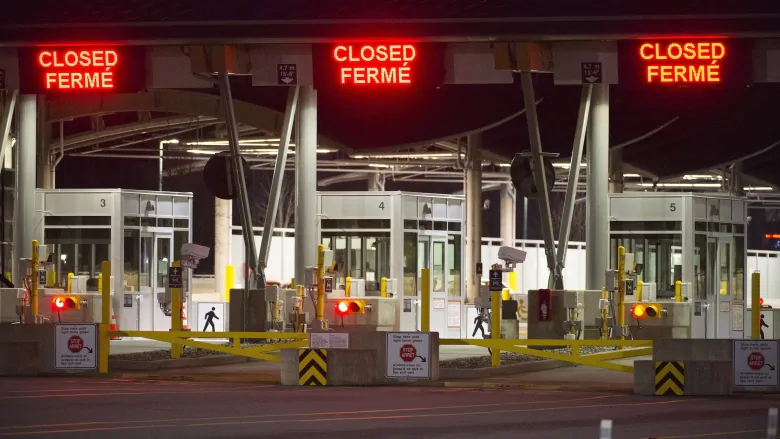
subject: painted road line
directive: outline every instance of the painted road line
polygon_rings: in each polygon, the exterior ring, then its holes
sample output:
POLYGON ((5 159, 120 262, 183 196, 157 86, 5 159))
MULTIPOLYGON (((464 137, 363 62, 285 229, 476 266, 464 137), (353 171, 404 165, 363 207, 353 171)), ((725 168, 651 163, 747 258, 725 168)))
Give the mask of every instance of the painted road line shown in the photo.
POLYGON ((297 422, 302 423, 323 423, 361 421, 371 421, 413 419, 444 417, 480 416, 505 413, 530 413, 547 412, 561 410, 600 408, 651 406, 666 405, 685 402, 685 400, 668 400, 655 402, 615 404, 604 404, 541 408, 461 412, 451 413, 415 414, 357 417, 335 417, 311 418, 312 414, 295 414, 299 419, 265 419, 248 421, 206 422, 183 424, 171 423, 170 419, 168 424, 155 424, 129 425, 112 427, 48 430, 0 432, 0 436, 5 437, 44 434, 61 434, 99 432, 161 428, 191 428, 220 427, 242 425, 272 424, 297 422))
POLYGON ((757 430, 747 430, 735 431, 723 432, 705 433, 685 435, 665 436, 655 436, 648 438, 643 439, 683 439, 698 438, 721 437, 728 437, 739 434, 765 433, 767 431, 763 429, 759 429, 757 430))
MULTIPOLYGON (((562 402, 580 402, 607 398, 609 396, 600 396, 565 400, 558 399, 550 400, 480 404, 455 405, 451 406, 418 407, 390 409, 379 409, 352 411, 324 412, 309 413, 307 416, 325 416, 386 413, 420 411, 447 410, 470 408, 485 408, 503 406, 512 406, 546 404, 558 404, 562 402)), ((72 426, 105 425, 138 424, 138 423, 149 424, 161 422, 182 422, 241 419, 284 418, 300 416, 300 413, 287 413, 283 414, 208 417, 148 420, 108 421, 88 421, 71 423, 43 424, 23 426, 0 427, 0 431, 4 430, 63 427, 72 426)))

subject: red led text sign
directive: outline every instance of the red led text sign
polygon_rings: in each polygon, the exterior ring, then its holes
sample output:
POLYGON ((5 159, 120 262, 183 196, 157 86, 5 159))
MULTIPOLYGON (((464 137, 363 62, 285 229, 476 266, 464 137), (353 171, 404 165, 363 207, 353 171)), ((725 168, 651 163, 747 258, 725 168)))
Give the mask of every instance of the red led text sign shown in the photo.
POLYGON ((339 67, 339 80, 341 84, 358 85, 381 84, 412 84, 414 73, 414 62, 417 57, 417 49, 415 45, 409 44, 347 44, 335 46, 332 55, 339 67))
POLYGON ((62 50, 58 49, 38 51, 36 59, 41 76, 39 79, 46 90, 112 90, 116 88, 115 77, 117 67, 122 61, 120 56, 114 49, 96 49, 70 50, 62 50))
POLYGON ((643 65, 644 77, 645 82, 651 84, 721 83, 723 79, 723 67, 729 56, 729 50, 724 42, 703 40, 686 42, 672 41, 658 42, 644 42, 639 45, 638 55, 643 65))

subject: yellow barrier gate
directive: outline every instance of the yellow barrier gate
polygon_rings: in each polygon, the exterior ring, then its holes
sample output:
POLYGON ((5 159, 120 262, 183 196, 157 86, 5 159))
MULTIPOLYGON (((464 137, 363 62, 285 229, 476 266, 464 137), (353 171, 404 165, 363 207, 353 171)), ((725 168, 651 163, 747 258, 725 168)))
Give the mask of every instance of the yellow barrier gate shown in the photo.
POLYGON ((493 366, 500 365, 500 351, 510 352, 561 361, 624 372, 633 373, 634 369, 633 365, 626 365, 609 362, 613 360, 643 356, 652 355, 652 340, 569 340, 553 339, 549 340, 535 339, 440 339, 440 345, 471 345, 484 347, 492 350, 493 357, 499 356, 499 362, 493 366), (617 349, 611 351, 581 355, 580 348, 586 346, 613 347, 617 349), (555 347, 571 347, 571 354, 565 354, 537 349, 531 349, 532 346, 555 347))

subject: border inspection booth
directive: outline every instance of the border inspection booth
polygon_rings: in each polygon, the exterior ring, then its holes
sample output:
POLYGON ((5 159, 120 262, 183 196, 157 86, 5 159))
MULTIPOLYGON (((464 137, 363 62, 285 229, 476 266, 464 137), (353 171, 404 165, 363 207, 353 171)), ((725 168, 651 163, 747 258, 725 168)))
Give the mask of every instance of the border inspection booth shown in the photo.
MULTIPOLYGON (((51 268, 47 285, 67 288, 69 272, 73 274, 72 293, 99 297, 99 278, 105 277, 101 265, 103 261, 111 261, 111 274, 112 312, 115 316, 120 330, 170 330, 170 318, 163 310, 157 299, 157 293, 166 292, 170 262, 182 259, 181 245, 192 241, 192 193, 186 193, 104 189, 57 189, 37 191, 36 206, 39 229, 35 231, 42 244, 53 246, 50 261, 51 268)), ((183 302, 189 310, 191 276, 190 272, 185 278, 186 298, 183 302)), ((97 320, 100 316, 99 299, 92 306, 97 320)))
POLYGON ((351 278, 351 295, 379 296, 382 277, 387 279, 388 297, 394 301, 395 320, 394 329, 404 331, 421 330, 421 307, 422 269, 430 268, 430 331, 439 333, 442 338, 462 338, 465 333, 464 280, 464 198, 460 196, 403 192, 318 192, 317 199, 320 242, 333 253, 334 267, 333 296, 345 295, 347 277, 351 278))

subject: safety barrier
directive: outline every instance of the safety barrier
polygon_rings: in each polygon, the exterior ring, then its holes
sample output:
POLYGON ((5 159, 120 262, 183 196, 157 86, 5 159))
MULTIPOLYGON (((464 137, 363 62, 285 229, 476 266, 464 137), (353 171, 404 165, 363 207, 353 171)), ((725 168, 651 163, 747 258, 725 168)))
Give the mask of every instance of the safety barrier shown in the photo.
POLYGON ((626 365, 609 362, 613 360, 652 355, 652 340, 569 340, 555 339, 551 340, 533 339, 440 339, 440 345, 473 345, 491 349, 493 354, 493 366, 500 366, 500 352, 504 351, 595 367, 630 373, 634 371, 633 365, 626 365), (592 354, 581 355, 580 348, 585 346, 614 347, 616 350, 592 354), (532 349, 531 346, 552 347, 571 347, 571 354, 565 354, 538 349, 532 349))
MULTIPOLYGON (((279 355, 275 353, 282 349, 293 348, 307 348, 309 344, 309 334, 297 332, 201 332, 179 331, 107 331, 108 337, 131 337, 142 338, 170 343, 172 348, 176 346, 185 346, 233 355, 274 362, 280 362, 279 355), (240 343, 244 339, 295 340, 242 348, 240 343), (226 346, 194 339, 228 339, 232 341, 231 346, 226 346)), ((101 357, 101 370, 105 364, 106 373, 107 371, 107 351, 104 364, 101 357)), ((171 350, 172 358, 176 358, 174 349, 171 350)))

